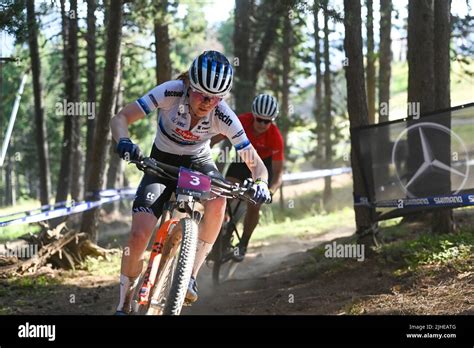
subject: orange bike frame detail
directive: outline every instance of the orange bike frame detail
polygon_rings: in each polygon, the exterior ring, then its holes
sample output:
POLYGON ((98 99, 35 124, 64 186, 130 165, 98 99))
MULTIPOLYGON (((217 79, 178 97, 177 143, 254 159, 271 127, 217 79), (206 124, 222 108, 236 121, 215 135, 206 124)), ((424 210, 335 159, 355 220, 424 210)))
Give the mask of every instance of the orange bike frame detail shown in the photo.
POLYGON ((149 261, 147 268, 139 295, 139 304, 143 305, 148 303, 150 291, 153 286, 155 282, 162 251, 163 245, 168 233, 179 221, 178 219, 171 219, 164 222, 160 227, 156 234, 155 240, 153 244, 151 253, 149 261))

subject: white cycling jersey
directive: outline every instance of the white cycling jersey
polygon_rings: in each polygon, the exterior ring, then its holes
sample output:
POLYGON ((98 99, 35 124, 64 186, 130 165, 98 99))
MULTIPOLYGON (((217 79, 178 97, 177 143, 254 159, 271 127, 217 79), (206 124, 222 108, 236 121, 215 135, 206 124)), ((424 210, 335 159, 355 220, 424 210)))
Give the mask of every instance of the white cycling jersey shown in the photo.
POLYGON ((240 121, 225 101, 220 101, 214 109, 206 116, 200 119, 193 129, 190 129, 191 117, 189 110, 189 103, 185 83, 180 80, 172 80, 157 86, 140 98, 136 102, 147 115, 159 108, 157 133, 154 142, 157 148, 161 151, 178 155, 204 155, 210 152, 210 140, 214 135, 223 134, 228 138, 237 150, 241 150, 249 146, 250 142, 247 137, 240 121))

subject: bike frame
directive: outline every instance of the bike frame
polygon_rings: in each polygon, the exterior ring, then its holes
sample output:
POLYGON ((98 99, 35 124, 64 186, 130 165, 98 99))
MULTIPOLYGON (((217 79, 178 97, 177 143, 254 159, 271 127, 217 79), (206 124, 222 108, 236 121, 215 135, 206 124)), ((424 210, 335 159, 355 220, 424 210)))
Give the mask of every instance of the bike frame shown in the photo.
POLYGON ((195 220, 198 225, 201 218, 200 213, 194 210, 195 198, 187 195, 178 195, 177 201, 170 201, 166 203, 162 213, 161 220, 158 230, 155 234, 155 239, 152 246, 152 250, 149 259, 148 264, 139 293, 139 305, 147 305, 149 301, 150 291, 155 284, 160 264, 162 252, 165 240, 174 227, 179 223, 180 219, 173 216, 176 209, 180 212, 186 212, 189 217, 195 220), (165 220, 168 214, 171 218, 165 220), (192 202, 192 207, 188 204, 192 202))

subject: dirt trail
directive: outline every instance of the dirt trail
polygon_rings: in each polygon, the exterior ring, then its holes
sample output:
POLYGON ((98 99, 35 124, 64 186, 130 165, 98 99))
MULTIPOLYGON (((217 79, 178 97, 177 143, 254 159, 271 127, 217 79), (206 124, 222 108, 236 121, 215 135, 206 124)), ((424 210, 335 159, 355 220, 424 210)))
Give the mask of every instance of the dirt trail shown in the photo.
POLYGON ((210 266, 204 265, 198 277, 199 295, 199 301, 191 307, 186 307, 182 313, 192 315, 199 314, 268 314, 270 310, 275 304, 267 296, 266 292, 278 292, 277 286, 280 281, 289 284, 290 280, 285 277, 276 282, 272 276, 282 270, 286 270, 303 262, 311 256, 306 253, 306 250, 326 242, 353 234, 353 228, 345 227, 318 235, 306 235, 304 239, 293 237, 274 238, 268 241, 252 244, 244 261, 238 265, 231 278, 215 288, 212 281, 212 270, 210 266), (253 309, 246 305, 246 294, 251 294, 261 304, 253 309))

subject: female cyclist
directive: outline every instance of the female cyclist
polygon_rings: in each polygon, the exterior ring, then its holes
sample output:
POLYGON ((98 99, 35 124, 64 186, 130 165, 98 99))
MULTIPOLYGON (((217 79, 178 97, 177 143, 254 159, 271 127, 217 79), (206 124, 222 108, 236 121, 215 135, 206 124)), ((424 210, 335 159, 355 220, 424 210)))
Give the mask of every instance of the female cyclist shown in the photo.
MULTIPOLYGON (((255 182, 255 200, 260 203, 270 199, 267 169, 248 139, 238 118, 223 99, 231 90, 233 78, 233 70, 227 58, 218 51, 206 51, 194 59, 187 73, 181 74, 178 79, 169 81, 157 86, 133 103, 126 105, 111 121, 112 135, 117 142, 117 151, 120 157, 129 160, 140 159, 141 153, 139 147, 130 140, 127 126, 159 109, 158 125, 153 147, 150 156, 161 162, 176 166, 182 166, 195 169, 207 174, 221 176, 210 156, 210 140, 214 135, 223 134, 230 140, 247 165, 255 182)), ((142 270, 145 249, 160 215, 164 204, 176 189, 176 183, 158 179, 145 173, 137 190, 133 206, 132 226, 128 244, 123 253, 120 280, 120 298, 116 314, 128 314, 131 310, 131 298, 142 270)), ((197 291, 196 276, 217 237, 224 217, 226 200, 221 197, 215 197, 203 203, 205 211, 203 219, 200 223, 198 241, 194 266, 186 297, 189 302, 197 301, 197 291)))

